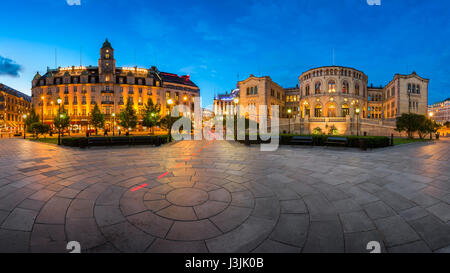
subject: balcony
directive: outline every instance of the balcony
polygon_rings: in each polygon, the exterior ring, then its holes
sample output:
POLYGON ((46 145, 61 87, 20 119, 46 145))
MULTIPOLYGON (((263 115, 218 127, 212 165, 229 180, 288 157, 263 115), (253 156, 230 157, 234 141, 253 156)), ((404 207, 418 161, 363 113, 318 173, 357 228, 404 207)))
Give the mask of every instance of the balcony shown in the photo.
POLYGON ((114 105, 114 102, 112 101, 102 101, 101 104, 104 105, 114 105))
POLYGON ((104 94, 114 94, 114 90, 102 90, 101 93, 104 94))

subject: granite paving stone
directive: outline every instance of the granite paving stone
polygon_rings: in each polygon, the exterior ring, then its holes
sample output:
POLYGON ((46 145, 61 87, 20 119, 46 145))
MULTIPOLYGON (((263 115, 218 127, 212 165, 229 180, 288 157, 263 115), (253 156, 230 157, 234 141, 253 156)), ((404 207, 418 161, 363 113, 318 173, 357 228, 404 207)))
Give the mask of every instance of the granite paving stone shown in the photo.
POLYGON ((381 243, 381 252, 439 252, 450 253, 450 176, 449 165, 450 139, 444 138, 431 144, 416 143, 366 151, 350 148, 343 149, 320 147, 281 146, 274 152, 261 152, 259 145, 246 146, 238 143, 217 140, 207 145, 206 141, 180 141, 158 147, 149 146, 91 149, 71 149, 17 138, 7 139, 2 138, 0 144, 0 252, 38 252, 67 253, 66 246, 68 241, 80 241, 83 252, 94 253, 114 252, 183 253, 239 253, 243 252, 266 253, 333 252, 368 253, 367 242, 374 241, 381 243), (145 187, 133 189, 145 183, 145 187))

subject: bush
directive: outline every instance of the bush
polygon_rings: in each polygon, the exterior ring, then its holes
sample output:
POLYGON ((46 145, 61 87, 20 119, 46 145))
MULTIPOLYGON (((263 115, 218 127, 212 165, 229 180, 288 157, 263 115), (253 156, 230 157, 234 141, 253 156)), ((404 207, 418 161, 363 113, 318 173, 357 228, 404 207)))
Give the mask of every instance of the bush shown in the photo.
MULTIPOLYGON (((157 138, 160 137, 161 141, 161 144, 165 144, 169 142, 169 136, 167 135, 163 135, 161 136, 151 136, 139 137, 141 136, 130 137, 130 142, 124 144, 129 144, 133 145, 136 144, 155 145, 157 142, 157 138), (142 141, 143 137, 144 138, 149 141, 142 141), (141 141, 135 141, 138 140, 141 139, 141 141)), ((88 138, 84 137, 80 137, 76 138, 62 138, 61 144, 65 146, 74 147, 78 147, 82 148, 88 146, 88 138)), ((106 137, 106 141, 104 146, 108 146, 112 144, 111 140, 115 137, 106 137)))

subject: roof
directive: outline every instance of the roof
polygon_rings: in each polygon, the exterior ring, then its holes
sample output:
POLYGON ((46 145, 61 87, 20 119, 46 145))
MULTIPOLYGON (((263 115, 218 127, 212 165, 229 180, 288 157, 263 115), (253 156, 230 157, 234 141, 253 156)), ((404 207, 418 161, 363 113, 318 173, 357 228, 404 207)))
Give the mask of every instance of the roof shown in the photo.
POLYGON ((27 101, 30 102, 31 102, 31 97, 25 94, 10 87, 0 83, 0 91, 2 91, 14 96, 19 97, 17 98, 22 98, 27 101))
POLYGON ((194 87, 198 87, 196 84, 191 81, 189 75, 179 76, 176 74, 164 72, 160 72, 159 74, 164 82, 169 83, 173 83, 186 85, 194 87))
POLYGON ((326 68, 324 69, 329 68, 333 68, 346 69, 350 69, 363 73, 364 75, 366 74, 362 71, 358 69, 352 67, 340 66, 336 65, 332 65, 330 66, 322 66, 309 69, 308 70, 303 72, 301 75, 302 75, 310 71, 317 69, 326 68))
POLYGON ((110 43, 106 37, 105 43, 104 41, 102 48, 112 48, 111 44, 110 43))

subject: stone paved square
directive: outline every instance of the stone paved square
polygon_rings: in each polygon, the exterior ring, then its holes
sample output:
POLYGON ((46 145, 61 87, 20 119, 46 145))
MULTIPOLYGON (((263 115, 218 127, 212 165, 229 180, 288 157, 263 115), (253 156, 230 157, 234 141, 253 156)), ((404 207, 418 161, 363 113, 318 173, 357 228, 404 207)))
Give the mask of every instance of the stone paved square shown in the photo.
POLYGON ((261 152, 256 144, 249 147, 235 142, 215 141, 207 146, 205 141, 182 141, 158 147, 132 147, 77 149, 61 147, 18 139, 0 139, 0 252, 67 252, 66 245, 68 241, 79 241, 83 252, 211 253, 216 252, 279 253, 368 252, 366 246, 369 241, 379 241, 383 252, 447 252, 450 248, 450 171, 449 164, 450 140, 444 138, 437 142, 403 145, 364 152, 352 148, 330 149, 322 147, 283 146, 273 152, 261 152))

